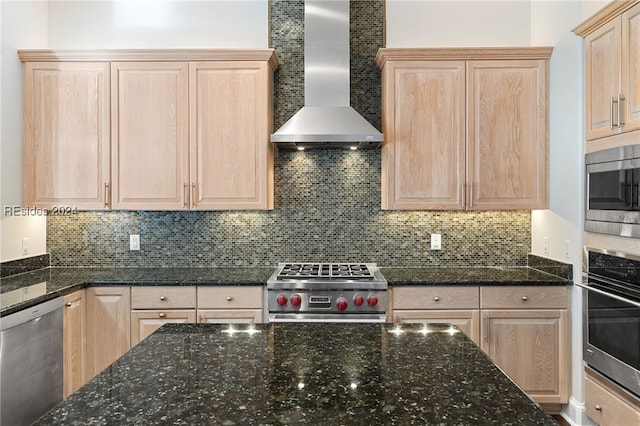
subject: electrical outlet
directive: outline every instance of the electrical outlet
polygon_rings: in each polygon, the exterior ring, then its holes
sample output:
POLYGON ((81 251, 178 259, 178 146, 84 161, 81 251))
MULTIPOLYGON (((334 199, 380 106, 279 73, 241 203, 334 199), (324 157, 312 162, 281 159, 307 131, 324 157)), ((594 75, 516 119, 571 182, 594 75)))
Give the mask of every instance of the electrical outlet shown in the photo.
POLYGON ((570 258, 571 256, 570 248, 571 244, 571 241, 569 240, 564 240, 564 255, 566 258, 570 258))
POLYGON ((21 241, 22 246, 22 255, 28 255, 30 247, 29 248, 30 239, 27 237, 23 237, 21 241))
POLYGON ((544 237, 543 244, 543 250, 544 254, 549 254, 550 252, 550 244, 549 237, 544 237))
POLYGON ((441 250, 441 234, 431 234, 431 250, 441 250))
POLYGON ((140 235, 138 234, 131 234, 130 237, 130 242, 129 240, 130 245, 129 250, 132 251, 139 251, 140 249, 140 235))

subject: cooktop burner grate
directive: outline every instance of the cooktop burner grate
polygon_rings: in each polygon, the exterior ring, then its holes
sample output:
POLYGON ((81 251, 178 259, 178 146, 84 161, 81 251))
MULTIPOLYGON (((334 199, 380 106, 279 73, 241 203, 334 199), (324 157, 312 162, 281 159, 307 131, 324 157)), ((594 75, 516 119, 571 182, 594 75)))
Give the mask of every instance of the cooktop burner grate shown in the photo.
POLYGON ((366 264, 350 264, 346 263, 342 264, 303 263, 302 263, 288 263, 283 265, 278 274, 277 279, 349 279, 370 280, 374 279, 374 275, 366 264))

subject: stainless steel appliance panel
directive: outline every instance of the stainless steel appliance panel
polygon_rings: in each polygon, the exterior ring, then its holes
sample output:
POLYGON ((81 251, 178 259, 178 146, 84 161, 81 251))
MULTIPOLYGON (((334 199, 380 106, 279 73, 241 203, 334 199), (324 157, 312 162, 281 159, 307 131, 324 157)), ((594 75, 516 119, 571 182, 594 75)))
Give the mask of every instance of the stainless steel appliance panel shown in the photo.
POLYGON ((585 231, 636 238, 640 238, 640 144, 597 151, 585 155, 586 171, 586 198, 585 231))
POLYGON ((640 257, 624 253, 588 248, 585 251, 585 270, 584 281, 581 285, 585 290, 583 297, 583 313, 584 361, 592 367, 640 397, 640 257))
POLYGON ((63 298, 57 298, 2 318, 0 322, 0 423, 7 426, 30 425, 50 409, 63 399, 63 298))

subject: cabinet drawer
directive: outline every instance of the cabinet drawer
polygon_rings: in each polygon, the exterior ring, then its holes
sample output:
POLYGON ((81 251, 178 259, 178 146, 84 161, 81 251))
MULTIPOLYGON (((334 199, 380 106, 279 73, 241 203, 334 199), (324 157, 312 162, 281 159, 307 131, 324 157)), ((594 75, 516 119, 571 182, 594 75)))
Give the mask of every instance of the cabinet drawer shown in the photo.
POLYGON ((133 286, 131 289, 131 303, 132 309, 169 309, 192 308, 196 308, 196 288, 193 286, 188 287, 174 286, 149 286, 139 287, 133 286))
POLYGON ((607 389, 587 374, 585 378, 585 404, 587 415, 597 423, 602 426, 635 425, 640 424, 640 407, 634 407, 607 389))
POLYGON ((438 287, 426 286, 397 287, 392 289, 393 303, 393 309, 479 309, 479 291, 477 286, 467 287, 458 287, 442 286, 438 287))
POLYGON ((239 308, 262 308, 263 294, 263 288, 259 286, 213 286, 209 287, 198 287, 198 309, 239 308))
POLYGON ((480 294, 481 308, 486 309, 566 309, 568 306, 568 289, 564 286, 521 286, 507 287, 495 286, 493 287, 480 287, 480 294))

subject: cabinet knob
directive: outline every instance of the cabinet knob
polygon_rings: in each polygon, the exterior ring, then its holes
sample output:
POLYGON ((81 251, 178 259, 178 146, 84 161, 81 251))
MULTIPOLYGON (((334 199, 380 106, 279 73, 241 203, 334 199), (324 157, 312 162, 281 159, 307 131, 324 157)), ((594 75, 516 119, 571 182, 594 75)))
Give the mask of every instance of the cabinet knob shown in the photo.
POLYGON ((160 296, 160 300, 163 301, 167 300, 166 299, 166 297, 164 296, 160 296))
POLYGON ((602 410, 602 407, 599 405, 595 405, 594 409, 599 412, 603 411, 602 410))
POLYGON ((524 302, 528 301, 528 297, 526 296, 522 296, 522 298, 521 298, 523 302, 524 302))
POLYGON ((231 296, 227 296, 226 299, 227 302, 231 302, 233 298, 231 296))
POLYGON ((436 302, 439 302, 440 298, 437 296, 436 296, 432 299, 436 302))
POLYGON ((65 305, 68 307, 71 307, 72 305, 72 303, 71 302, 67 302, 65 305))
POLYGON ((159 313, 159 317, 162 318, 166 317, 165 316, 165 313, 159 313))

